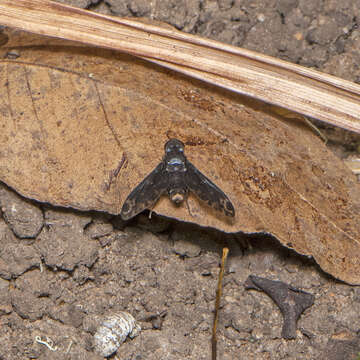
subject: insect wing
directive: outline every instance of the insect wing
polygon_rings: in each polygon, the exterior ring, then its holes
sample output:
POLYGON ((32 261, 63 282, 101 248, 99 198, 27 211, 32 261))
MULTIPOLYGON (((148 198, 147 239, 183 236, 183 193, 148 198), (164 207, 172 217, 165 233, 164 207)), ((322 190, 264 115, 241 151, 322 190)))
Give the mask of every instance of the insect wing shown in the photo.
POLYGON ((135 216, 141 212, 146 209, 151 209, 160 197, 167 190, 168 178, 167 174, 164 170, 164 164, 162 161, 128 196, 124 203, 120 214, 123 219, 127 220, 135 216))
POLYGON ((216 210, 221 212, 230 217, 235 217, 235 210, 231 202, 221 189, 219 188, 210 180, 197 169, 194 165, 187 161, 187 166, 186 183, 190 191, 191 191, 210 206, 216 210))

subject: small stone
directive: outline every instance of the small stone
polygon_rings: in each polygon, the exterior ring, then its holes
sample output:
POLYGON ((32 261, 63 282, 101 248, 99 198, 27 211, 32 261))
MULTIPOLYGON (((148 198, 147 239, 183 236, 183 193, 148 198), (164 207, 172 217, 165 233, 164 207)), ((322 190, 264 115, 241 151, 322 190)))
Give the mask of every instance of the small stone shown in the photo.
POLYGON ((92 239, 97 239, 105 236, 110 234, 113 230, 113 226, 111 223, 94 221, 94 222, 89 225, 86 229, 85 234, 91 238, 92 239))
POLYGON ((204 231, 197 231, 193 229, 191 231, 185 226, 179 225, 171 235, 171 239, 174 243, 173 249, 175 253, 181 256, 190 257, 196 257, 200 255, 202 247, 206 247, 213 242, 209 234, 204 231))
POLYGON ((95 276, 91 275, 90 271, 87 266, 81 265, 77 267, 76 268, 73 273, 73 277, 74 281, 78 283, 79 285, 83 285, 86 281, 90 280, 94 280, 94 277, 95 276))
POLYGON ((46 312, 49 305, 51 301, 49 298, 45 297, 37 298, 34 294, 27 290, 23 291, 17 289, 13 289, 10 294, 11 298, 11 302, 14 310, 18 315, 24 319, 34 320, 41 319, 46 312))
POLYGON ((98 257, 98 242, 90 241, 84 233, 84 227, 92 220, 88 216, 76 214, 64 211, 48 210, 45 214, 46 222, 48 226, 43 228, 37 239, 36 246, 39 252, 42 256, 46 265, 54 269, 60 269, 68 271, 72 271, 78 266, 84 265, 89 268, 93 265, 98 257))
POLYGON ((140 17, 145 17, 145 16, 150 14, 151 10, 151 3, 148 2, 148 0, 134 0, 130 1, 128 6, 133 16, 140 17))
POLYGON ((177 254, 181 256, 191 257, 195 257, 199 256, 201 252, 201 248, 200 245, 195 243, 189 242, 185 240, 179 240, 174 243, 174 252, 177 254))
POLYGON ((16 236, 20 238, 35 238, 41 230, 44 222, 42 211, 36 206, 30 202, 24 199, 8 188, 4 185, 0 185, 0 205, 5 220, 16 236))
POLYGON ((110 9, 111 9, 111 13, 115 15, 124 17, 125 16, 130 16, 130 14, 131 14, 127 4, 125 1, 111 0, 105 0, 105 2, 110 9))
POLYGON ((0 251, 0 277, 6 279, 10 279, 18 276, 22 274, 26 271, 32 268, 39 266, 40 262, 40 256, 33 247, 29 245, 25 245, 21 243, 15 243, 13 244, 6 244, 0 251))

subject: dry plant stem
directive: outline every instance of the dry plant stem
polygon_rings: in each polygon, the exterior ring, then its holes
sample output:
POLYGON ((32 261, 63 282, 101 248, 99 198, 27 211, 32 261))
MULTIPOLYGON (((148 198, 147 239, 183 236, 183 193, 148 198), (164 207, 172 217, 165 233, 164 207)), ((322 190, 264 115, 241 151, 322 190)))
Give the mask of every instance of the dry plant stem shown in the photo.
POLYGON ((320 131, 318 127, 313 124, 305 115, 303 118, 305 122, 319 137, 323 140, 326 145, 328 141, 328 140, 326 136, 320 131))
POLYGON ((213 326, 212 343, 212 360, 216 360, 217 356, 217 334, 216 336, 217 330, 218 316, 220 303, 222 294, 222 282, 224 274, 225 268, 225 263, 228 255, 229 249, 225 247, 223 250, 221 265, 220 271, 219 274, 217 290, 216 295, 215 309, 213 326))
POLYGON ((188 75, 245 95, 256 98, 355 132, 360 133, 360 86, 351 82, 251 51, 184 33, 168 28, 160 27, 129 19, 124 19, 103 15, 45 0, 1 0, 0 5, 0 24, 39 34, 61 38, 122 51, 145 59, 188 75))

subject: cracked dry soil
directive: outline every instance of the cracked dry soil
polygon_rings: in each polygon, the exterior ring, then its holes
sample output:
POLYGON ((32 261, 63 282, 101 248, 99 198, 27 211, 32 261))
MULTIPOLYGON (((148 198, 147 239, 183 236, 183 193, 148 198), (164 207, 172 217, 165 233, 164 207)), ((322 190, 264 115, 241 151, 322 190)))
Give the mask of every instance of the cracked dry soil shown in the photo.
MULTIPOLYGON (((119 218, 97 213, 85 213, 55 208, 23 199, 2 184, 0 191, 0 360, 35 359, 103 359, 94 352, 93 339, 99 318, 113 312, 128 311, 138 320, 142 328, 139 336, 122 344, 113 359, 211 359, 210 339, 221 250, 224 242, 231 246, 225 278, 218 330, 218 359, 228 359, 357 359, 360 351, 360 288, 341 283, 323 273, 313 262, 283 248, 272 238, 251 238, 249 247, 244 250, 240 236, 231 237, 153 216, 151 221, 143 214, 125 226, 119 218), (315 295, 315 304, 300 317, 295 341, 281 338, 283 319, 276 305, 262 292, 244 290, 244 282, 250 274, 283 281, 315 295)), ((359 3, 354 1, 268 0, 265 7, 263 1, 218 0, 160 1, 149 2, 142 0, 71 0, 62 2, 118 16, 143 16, 167 22, 179 29, 251 49, 325 71, 356 82, 360 82, 360 32, 358 28, 359 3)), ((360 136, 322 125, 333 150, 342 157, 357 151, 360 136)))
POLYGON ((275 240, 260 238, 252 239, 251 246, 244 251, 240 237, 231 237, 153 216, 151 220, 143 214, 126 226, 119 218, 96 213, 81 213, 28 202, 3 185, 0 194, 3 217, 0 221, 0 340, 0 359, 103 359, 94 350, 94 334, 102 317, 121 311, 128 311, 138 320, 142 330, 139 336, 122 344, 113 359, 210 359, 210 344, 216 286, 222 245, 230 244, 230 254, 225 279, 219 327, 218 355, 223 359, 326 359, 328 348, 344 346, 339 359, 345 359, 344 352, 355 354, 359 348, 357 333, 359 328, 360 288, 339 283, 325 274, 314 264, 281 247, 275 240), (295 340, 283 340, 281 334, 283 319, 277 307, 264 293, 244 290, 244 281, 253 273, 287 282, 315 295, 315 304, 304 313, 299 321, 295 340))

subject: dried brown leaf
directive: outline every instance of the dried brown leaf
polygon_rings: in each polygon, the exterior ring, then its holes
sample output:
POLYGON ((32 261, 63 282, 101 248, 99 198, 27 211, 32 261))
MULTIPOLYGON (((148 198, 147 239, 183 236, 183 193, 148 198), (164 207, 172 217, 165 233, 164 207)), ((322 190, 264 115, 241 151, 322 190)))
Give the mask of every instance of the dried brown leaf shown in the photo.
POLYGON ((17 28, 36 33, 118 50, 135 55, 191 76, 242 94, 245 94, 332 124, 356 132, 360 133, 360 85, 310 69, 255 52, 177 31, 168 27, 162 27, 132 19, 123 19, 95 13, 46 0, 1 0, 0 5, 0 24, 17 28))
POLYGON ((233 222, 228 222, 190 196, 189 203, 193 218, 185 206, 177 208, 164 196, 153 210, 162 215, 228 232, 271 233, 285 245, 302 254, 313 256, 323 270, 349 283, 360 284, 359 234, 360 190, 355 177, 345 165, 328 151, 322 141, 300 119, 285 120, 262 103, 193 80, 126 55, 106 50, 79 46, 74 43, 39 38, 16 32, 5 47, 0 48, 0 143, 0 179, 25 196, 56 205, 86 210, 91 209, 117 214, 130 191, 156 166, 163 156, 163 146, 168 137, 177 137, 186 144, 186 155, 192 163, 228 194, 236 209, 236 216, 233 222), (15 49, 21 56, 14 60, 6 59, 6 53, 15 49))

